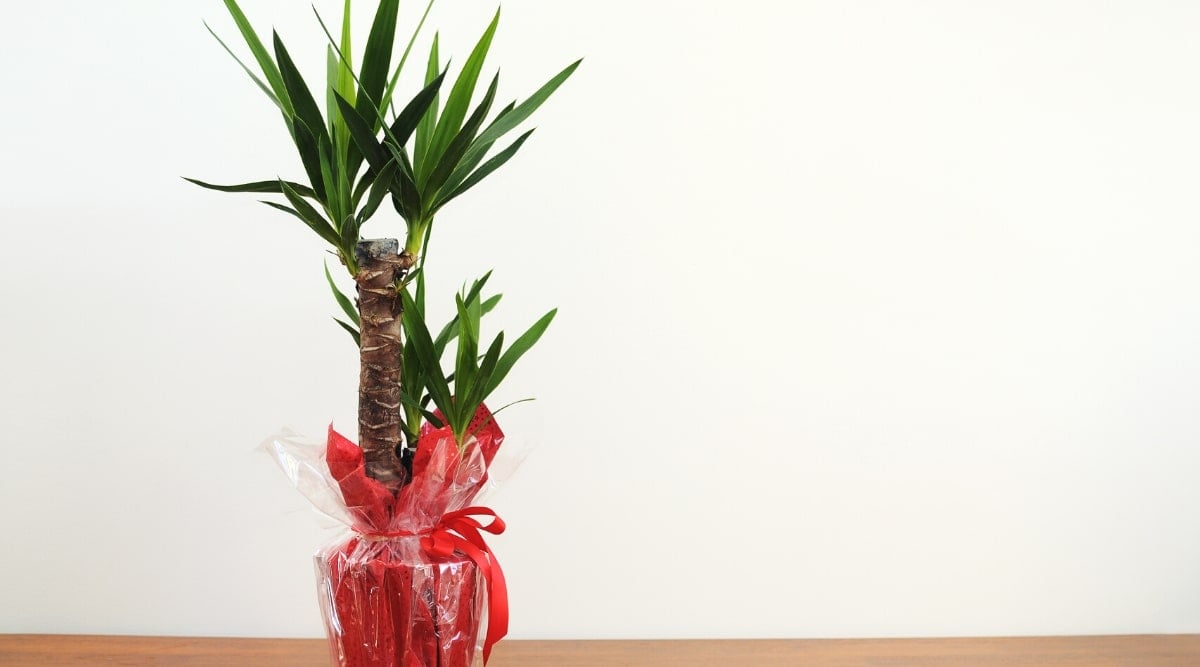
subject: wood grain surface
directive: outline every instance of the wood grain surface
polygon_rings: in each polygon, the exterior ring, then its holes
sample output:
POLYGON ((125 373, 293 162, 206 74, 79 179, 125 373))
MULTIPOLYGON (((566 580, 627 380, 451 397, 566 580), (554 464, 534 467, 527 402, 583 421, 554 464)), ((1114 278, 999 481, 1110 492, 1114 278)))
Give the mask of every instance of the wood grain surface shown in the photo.
MULTIPOLYGON (((1001 667, 1024 666, 1120 667, 1200 667, 1200 635, 1128 635, 1118 636, 919 639, 722 640, 602 641, 506 641, 497 645, 489 667, 552 667, 658 666, 727 667, 745 665, 760 667, 807 665, 837 667, 1001 667)), ((37 635, 0 635, 0 665, 27 667, 111 666, 298 667, 325 667, 330 664, 325 640, 37 635)))

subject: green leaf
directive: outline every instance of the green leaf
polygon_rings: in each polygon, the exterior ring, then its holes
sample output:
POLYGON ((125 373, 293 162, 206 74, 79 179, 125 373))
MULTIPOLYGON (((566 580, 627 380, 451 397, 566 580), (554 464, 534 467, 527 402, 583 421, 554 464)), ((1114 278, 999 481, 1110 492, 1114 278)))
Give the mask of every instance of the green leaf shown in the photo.
POLYGON ((490 159, 461 183, 448 194, 438 200, 434 207, 435 211, 456 197, 464 193, 511 159, 534 130, 532 129, 522 135, 507 148, 490 159))
POLYGON ((299 71, 292 60, 278 33, 273 33, 275 52, 283 82, 295 108, 294 114, 304 122, 317 138, 326 134, 324 120, 312 94, 299 71))
POLYGON ((466 405, 470 406, 471 414, 475 413, 476 407, 487 398, 489 389, 492 387, 491 380, 499 361, 503 347, 504 333, 500 332, 494 340, 485 354, 477 374, 475 385, 465 399, 466 405))
MULTIPOLYGON (((382 98, 389 74, 399 10, 399 0, 380 0, 368 39, 359 76, 360 86, 355 107, 366 117, 374 117, 377 110, 383 111, 382 98)), ((380 126, 380 121, 373 121, 372 130, 380 126)))
MULTIPOLYGON (((411 340, 406 339, 403 346, 401 372, 401 380, 402 394, 410 391, 419 396, 425 389, 427 382, 418 360, 411 340)), ((408 423, 414 427, 413 435, 418 435, 420 416, 419 409, 424 406, 417 405, 408 407, 406 413, 408 417, 408 423)))
POLYGON ((489 129, 503 118, 514 110, 516 106, 516 101, 512 101, 507 104, 497 115, 489 125, 489 129))
MULTIPOLYGON (((476 140, 476 146, 486 151, 486 147, 519 125, 543 104, 575 71, 583 60, 578 60, 567 67, 556 75, 531 96, 515 107, 512 111, 497 118, 476 140)), ((468 158, 473 156, 469 153, 468 158)))
MULTIPOLYGON (((182 177, 187 181, 207 189, 235 193, 261 193, 284 194, 279 180, 263 181, 234 185, 217 185, 186 177, 182 177)), ((288 181, 282 181, 296 192, 302 196, 312 198, 316 196, 312 189, 304 185, 288 181)))
POLYGON ((360 316, 357 308, 350 298, 338 288, 328 268, 328 264, 326 262, 324 269, 327 280, 335 299, 342 310, 353 323, 356 326, 361 326, 360 316))
POLYGON ((351 103, 335 93, 336 102, 347 125, 351 137, 371 168, 377 172, 381 171, 388 161, 388 155, 377 140, 375 131, 370 124, 351 103))
POLYGON ((316 136, 301 119, 294 117, 290 120, 291 126, 291 133, 303 166, 311 184, 317 200, 323 202, 329 201, 321 165, 320 150, 316 136))
POLYGON ((482 276, 474 281, 471 288, 467 293, 467 300, 470 301, 477 300, 482 292, 483 287, 486 285, 494 271, 490 270, 482 276))
POLYGON ((325 240, 332 245, 337 247, 339 239, 335 231, 330 227, 315 224, 297 210, 274 202, 262 200, 264 201, 260 202, 271 207, 288 213, 298 218, 325 240))
POLYGON ((390 134, 387 138, 398 146, 404 146, 422 121, 428 111, 435 103, 441 86, 445 77, 445 71, 434 79, 407 104, 390 127, 390 134))
POLYGON ((361 336, 359 331, 351 325, 337 318, 333 318, 336 323, 338 324, 350 334, 354 340, 356 345, 361 347, 361 336))
MULTIPOLYGON (((323 132, 318 138, 318 157, 322 181, 325 185, 326 201, 329 210, 337 221, 344 219, 344 212, 341 203, 341 189, 339 185, 339 174, 337 169, 329 136, 323 132)), ((336 229, 340 230, 342 226, 338 225, 336 229)))
POLYGON ((403 327, 413 345, 414 352, 427 379, 427 387, 436 405, 445 414, 449 414, 454 407, 448 383, 440 365, 440 361, 434 354, 433 344, 428 330, 422 318, 418 316, 412 297, 405 291, 401 291, 403 303, 403 327))
POLYGON ((418 171, 421 177, 429 176, 421 165, 429 166, 438 164, 450 143, 458 133, 467 114, 484 61, 488 52, 498 24, 500 13, 499 8, 493 19, 482 35, 464 64, 446 101, 445 107, 439 119, 424 160, 419 160, 418 171))
POLYGON ((407 406, 415 409, 436 428, 441 428, 445 425, 434 413, 426 409, 422 404, 416 400, 407 392, 401 392, 401 400, 407 406))
POLYGON ((347 14, 349 0, 347 0, 343 18, 343 37, 341 46, 335 39, 314 5, 313 12, 328 41, 327 51, 332 55, 327 59, 327 113, 329 117, 329 130, 338 167, 339 191, 345 193, 344 199, 349 199, 351 189, 348 184, 357 173, 363 159, 356 147, 350 140, 349 129, 342 114, 336 105, 336 96, 340 95, 344 98, 354 98, 355 76, 350 66, 349 39, 347 32, 349 24, 347 14), (343 187, 339 186, 344 180, 347 185, 343 187))
POLYGON ((339 60, 332 46, 326 46, 326 69, 328 85, 326 92, 326 112, 329 122, 328 131, 336 144, 343 138, 349 139, 348 132, 338 110, 335 99, 339 88, 335 85, 340 75, 341 66, 339 60))
POLYGON ((352 193, 352 204, 355 208, 361 203, 362 199, 367 193, 374 183, 376 178, 376 173, 368 167, 360 177, 352 193))
MULTIPOLYGON (((449 323, 443 328, 435 342, 435 347, 440 359, 448 342, 458 336, 459 317, 456 313, 449 323)), ((481 277, 475 280, 463 300, 468 303, 479 299, 483 288, 492 275, 493 271, 489 271, 481 277)), ((493 297, 494 301, 492 308, 499 300, 499 295, 493 297)), ((481 314, 489 311, 481 309, 481 314)))
POLYGON ((290 116, 295 114, 287 89, 280 71, 235 0, 224 0, 225 5, 256 60, 282 108, 286 115, 290 116))
MULTIPOLYGON (((457 315, 441 330, 437 339, 434 340, 435 348, 440 358, 444 353, 446 346, 458 336, 458 319, 457 315)), ((503 295, 494 295, 481 303, 481 315, 485 315, 489 313, 497 306, 503 295)))
POLYGON ((343 221, 339 230, 341 244, 340 247, 344 257, 353 257, 356 245, 359 239, 359 223, 357 217, 353 214, 348 214, 343 221))
POLYGON ((489 381, 488 388, 484 395, 490 395, 503 380, 511 370, 513 366, 542 336, 557 313, 557 309, 553 309, 536 322, 510 346, 501 357, 496 366, 495 371, 489 381))
POLYGON ((207 30, 229 55, 233 58, 264 94, 282 111, 289 113, 284 107, 279 98, 268 86, 263 80, 250 69, 213 30, 206 22, 204 24, 207 30))
POLYGON ((396 147, 389 141, 385 146, 399 162, 400 166, 396 176, 396 187, 392 192, 393 203, 396 209, 406 221, 412 222, 418 217, 421 211, 422 199, 413 178, 411 165, 404 149, 396 147))
MULTIPOLYGON (((452 190, 459 184, 478 166, 495 142, 489 142, 485 145, 480 145, 477 141, 472 143, 467 155, 459 163, 447 181, 448 190, 452 190)), ((512 111, 516 102, 510 102, 497 116, 492 122, 493 124, 502 116, 512 111)))
POLYGON ((325 240, 329 242, 335 247, 339 247, 340 239, 332 224, 327 220, 311 205, 285 183, 281 181, 281 188, 285 196, 295 209, 293 211, 285 207, 278 207, 284 210, 288 210, 304 221, 325 240))
POLYGON ((409 39, 409 40, 384 94, 384 96, 379 107, 382 111, 390 106, 394 91, 401 73, 416 40, 422 29, 435 0, 429 0, 420 20, 409 39))
MULTIPOLYGON (((337 202, 339 214, 343 216, 352 215, 357 208, 352 198, 352 182, 353 176, 350 172, 347 161, 350 157, 348 153, 358 154, 357 150, 348 138, 343 143, 334 145, 333 149, 335 160, 335 174, 337 181, 337 187, 338 197, 337 202)), ((357 158, 354 167, 356 173, 362 158, 357 158)))
MULTIPOLYGON (((435 94, 425 113, 421 118, 417 128, 413 155, 417 163, 423 163, 426 154, 435 128, 439 111, 439 96, 435 94)), ((432 83, 439 75, 440 69, 438 49, 439 41, 439 34, 435 33, 432 43, 426 69, 426 84, 432 83)))
POLYGON ((459 328, 458 344, 455 367, 454 394, 458 399, 453 412, 447 414, 455 431, 466 407, 463 403, 466 397, 472 390, 475 376, 478 353, 478 328, 472 325, 472 316, 461 295, 456 295, 456 305, 458 314, 459 328))
POLYGON ((375 214, 385 197, 390 191, 398 169, 398 163, 394 160, 389 160, 377 178, 371 188, 367 202, 359 214, 359 225, 363 224, 375 214))
POLYGON ((457 167, 467 151, 484 121, 494 99, 498 84, 498 73, 493 79, 483 99, 472 114, 447 147, 441 157, 436 168, 428 175, 428 179, 425 183, 421 183, 423 194, 436 193, 444 184, 457 167))
POLYGON ((341 56, 337 79, 328 81, 329 87, 335 87, 339 94, 345 98, 355 97, 355 81, 353 73, 351 35, 352 31, 351 20, 351 0, 345 0, 343 10, 341 39, 339 48, 341 56))

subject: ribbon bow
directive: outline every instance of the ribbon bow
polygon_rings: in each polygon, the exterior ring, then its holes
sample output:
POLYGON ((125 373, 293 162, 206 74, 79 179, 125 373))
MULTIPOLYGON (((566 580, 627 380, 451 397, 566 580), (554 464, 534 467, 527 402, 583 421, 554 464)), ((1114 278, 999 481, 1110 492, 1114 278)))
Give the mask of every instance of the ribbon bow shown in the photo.
POLYGON ((508 604, 506 582, 499 564, 484 540, 480 530, 495 535, 503 533, 506 526, 493 510, 483 507, 469 507, 445 514, 437 525, 428 533, 422 535, 420 542, 424 550, 431 555, 446 558, 459 551, 472 560, 481 572, 487 587, 489 603, 487 630, 484 646, 484 662, 488 660, 493 645, 506 635, 508 630, 508 604), (474 516, 492 517, 491 523, 485 524, 474 516))

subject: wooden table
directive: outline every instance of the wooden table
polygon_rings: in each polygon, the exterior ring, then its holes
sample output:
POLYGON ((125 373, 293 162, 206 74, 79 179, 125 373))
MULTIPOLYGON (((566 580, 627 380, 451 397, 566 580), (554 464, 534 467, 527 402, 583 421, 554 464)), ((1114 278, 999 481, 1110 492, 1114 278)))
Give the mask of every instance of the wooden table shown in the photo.
MULTIPOLYGON (((623 641, 505 641, 497 645, 489 667, 688 666, 692 667, 783 666, 811 665, 818 667, 1007 667, 1018 666, 1131 667, 1200 667, 1200 635, 1128 635, 1122 636, 940 639, 709 640, 623 641)), ((328 667, 325 640, 23 635, 0 635, 0 666, 27 667, 113 666, 272 667, 328 667)))

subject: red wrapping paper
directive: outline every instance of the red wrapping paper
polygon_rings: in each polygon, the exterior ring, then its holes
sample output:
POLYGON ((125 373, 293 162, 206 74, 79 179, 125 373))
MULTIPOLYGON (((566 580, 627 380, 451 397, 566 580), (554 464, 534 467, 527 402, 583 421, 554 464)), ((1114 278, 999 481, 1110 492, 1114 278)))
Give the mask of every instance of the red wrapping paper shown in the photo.
MULTIPOLYGON (((469 517, 466 529, 450 526, 464 535, 447 533, 443 520, 468 506, 487 480, 487 470, 504 437, 490 412, 482 405, 469 432, 475 434, 461 452, 448 428, 436 429, 427 424, 422 430, 413 462, 412 478, 395 495, 365 473, 361 448, 329 428, 324 460, 348 511, 354 534, 326 547, 315 556, 322 607, 334 663, 343 667, 476 667, 485 661, 485 629, 488 623, 489 583, 502 599, 505 595, 499 567, 490 556, 474 528, 488 529, 469 517)), ((487 634, 487 649, 507 627, 506 610, 487 634)), ((503 523, 496 519, 492 532, 503 531, 503 523)))

